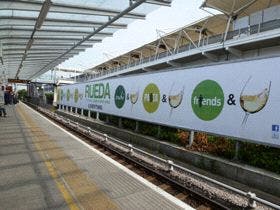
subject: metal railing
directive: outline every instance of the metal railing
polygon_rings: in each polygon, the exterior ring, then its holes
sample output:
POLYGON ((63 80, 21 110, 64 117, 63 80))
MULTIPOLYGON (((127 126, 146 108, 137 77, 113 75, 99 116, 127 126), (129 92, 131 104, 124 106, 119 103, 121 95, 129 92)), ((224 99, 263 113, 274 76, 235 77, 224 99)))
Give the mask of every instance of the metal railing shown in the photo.
POLYGON ((89 127, 79 124, 79 123, 57 114, 43 108, 38 107, 37 109, 41 112, 63 124, 85 135, 95 141, 96 141, 104 146, 114 150, 117 152, 121 151, 127 155, 134 157, 138 156, 147 164, 155 166, 157 168, 163 168, 165 172, 171 173, 175 171, 179 172, 188 176, 192 176, 208 182, 225 189, 231 192, 241 196, 247 199, 247 207, 254 210, 257 206, 256 202, 275 209, 280 209, 280 206, 258 197, 254 193, 250 192, 245 192, 238 189, 230 186, 188 169, 174 163, 173 161, 160 158, 147 152, 137 148, 130 144, 125 143, 121 141, 106 134, 94 130, 89 127))
MULTIPOLYGON (((92 75, 90 79, 93 79, 101 77, 116 72, 143 64, 155 61, 173 55, 188 51, 195 49, 199 49, 200 47, 204 47, 209 45, 212 44, 223 43, 225 34, 223 33, 221 34, 220 34, 204 38, 199 42, 200 41, 195 41, 193 45, 193 43, 186 44, 188 45, 181 46, 175 49, 172 49, 171 52, 168 51, 157 54, 150 57, 146 57, 131 63, 113 68, 105 71, 102 71, 97 74, 92 75)), ((255 25, 248 26, 248 27, 228 32, 226 40, 238 39, 249 36, 255 34, 261 33, 267 31, 280 28, 280 19, 270 21, 266 22, 255 25)))

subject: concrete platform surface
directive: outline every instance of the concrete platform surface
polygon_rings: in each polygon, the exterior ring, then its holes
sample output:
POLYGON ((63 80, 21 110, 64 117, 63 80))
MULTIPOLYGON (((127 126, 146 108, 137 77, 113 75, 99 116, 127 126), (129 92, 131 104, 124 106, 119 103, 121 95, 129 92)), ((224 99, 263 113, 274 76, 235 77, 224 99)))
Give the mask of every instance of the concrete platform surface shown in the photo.
POLYGON ((0 210, 15 209, 109 209, 125 209, 130 210, 141 209, 192 209, 192 208, 142 178, 118 163, 88 145, 25 105, 21 103, 14 106, 7 106, 7 118, 0 117, 0 210))

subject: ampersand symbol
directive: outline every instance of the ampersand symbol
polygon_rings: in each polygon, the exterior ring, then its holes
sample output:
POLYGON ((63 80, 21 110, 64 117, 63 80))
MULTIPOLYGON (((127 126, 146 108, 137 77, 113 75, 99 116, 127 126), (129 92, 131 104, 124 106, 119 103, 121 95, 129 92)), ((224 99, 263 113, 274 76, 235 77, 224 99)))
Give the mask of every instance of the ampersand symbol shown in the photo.
POLYGON ((235 101, 236 101, 234 98, 234 94, 230 94, 229 97, 228 101, 227 99, 227 104, 230 105, 236 105, 235 101))
POLYGON ((167 98, 165 94, 164 94, 162 98, 162 102, 165 103, 167 102, 167 98))

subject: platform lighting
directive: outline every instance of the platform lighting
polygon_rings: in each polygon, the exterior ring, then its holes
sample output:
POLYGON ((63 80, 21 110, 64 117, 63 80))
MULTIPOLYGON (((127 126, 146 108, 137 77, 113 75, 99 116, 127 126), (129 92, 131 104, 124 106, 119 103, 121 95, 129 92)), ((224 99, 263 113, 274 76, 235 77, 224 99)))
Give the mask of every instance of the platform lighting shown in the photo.
POLYGON ((40 13, 37 19, 36 26, 35 24, 36 29, 40 29, 41 28, 46 17, 52 4, 51 0, 45 0, 45 1, 42 6, 40 13))
POLYGON ((27 55, 26 52, 23 56, 22 60, 24 61, 26 59, 27 55))

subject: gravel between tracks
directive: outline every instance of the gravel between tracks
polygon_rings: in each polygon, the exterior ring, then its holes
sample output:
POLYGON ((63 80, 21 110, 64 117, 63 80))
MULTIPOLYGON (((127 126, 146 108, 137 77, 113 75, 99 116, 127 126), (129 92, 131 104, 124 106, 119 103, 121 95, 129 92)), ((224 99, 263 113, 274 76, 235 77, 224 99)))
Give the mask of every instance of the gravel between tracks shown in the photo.
MULTIPOLYGON (((175 168, 170 172, 166 163, 159 162, 153 159, 142 154, 138 154, 135 151, 132 156, 132 157, 154 169, 175 180, 183 184, 187 188, 199 193, 213 200, 227 204, 233 208, 243 209, 248 206, 248 198, 245 197, 220 186, 216 184, 210 182, 194 175, 186 172, 179 169, 175 168)), ((125 153, 129 156, 129 150, 120 145, 116 143, 110 142, 110 146, 113 147, 121 152, 125 153)), ((273 209, 258 203, 256 209, 261 210, 268 210, 273 209)))

